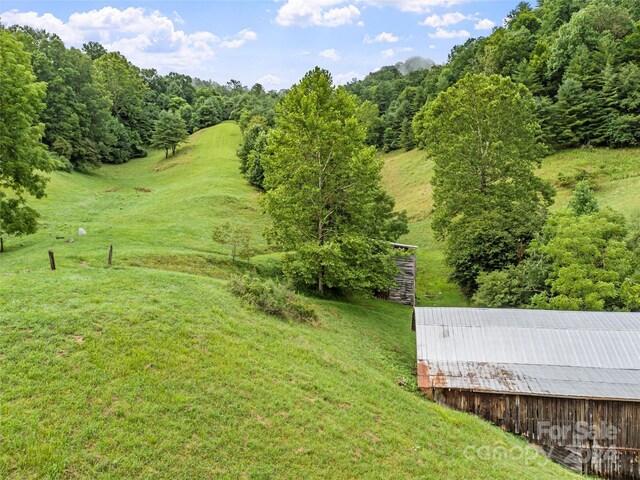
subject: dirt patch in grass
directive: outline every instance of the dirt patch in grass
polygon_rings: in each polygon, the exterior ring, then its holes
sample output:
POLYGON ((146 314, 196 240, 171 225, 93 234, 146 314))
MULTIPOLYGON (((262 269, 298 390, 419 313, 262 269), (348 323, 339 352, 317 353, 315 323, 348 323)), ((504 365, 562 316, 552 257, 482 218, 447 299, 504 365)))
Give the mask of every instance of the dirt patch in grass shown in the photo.
POLYGON ((113 193, 119 191, 119 188, 117 187, 112 187, 110 188, 106 190, 105 189, 105 193, 113 193))
POLYGON ((145 187, 134 187, 134 188, 136 192, 149 193, 153 190, 150 189, 145 187))

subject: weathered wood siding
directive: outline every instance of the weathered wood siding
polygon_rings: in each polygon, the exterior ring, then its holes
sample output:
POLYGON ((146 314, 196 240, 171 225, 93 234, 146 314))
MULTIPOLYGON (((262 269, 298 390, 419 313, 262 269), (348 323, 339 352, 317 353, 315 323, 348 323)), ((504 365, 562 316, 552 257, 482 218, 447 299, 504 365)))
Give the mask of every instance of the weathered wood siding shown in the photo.
POLYGON ((495 394, 443 388, 425 389, 426 393, 439 403, 460 410, 478 415, 508 431, 522 436, 532 443, 540 446, 550 458, 578 472, 614 479, 640 479, 640 402, 560 398, 511 394, 495 394))
POLYGON ((395 278, 396 286, 389 291, 385 298, 391 301, 407 305, 415 305, 416 275, 417 270, 416 263, 416 254, 414 253, 407 256, 400 256, 396 257, 396 262, 400 271, 395 278))

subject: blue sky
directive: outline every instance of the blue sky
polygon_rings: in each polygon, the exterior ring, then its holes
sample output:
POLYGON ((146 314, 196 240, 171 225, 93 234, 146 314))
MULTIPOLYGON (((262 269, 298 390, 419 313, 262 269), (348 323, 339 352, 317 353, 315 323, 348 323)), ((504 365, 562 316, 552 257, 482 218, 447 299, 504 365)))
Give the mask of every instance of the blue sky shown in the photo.
POLYGON ((55 32, 70 46, 79 47, 88 40, 99 41, 109 49, 120 51, 139 67, 153 67, 163 74, 174 71, 224 83, 234 77, 249 86, 259 82, 269 89, 286 88, 299 80, 306 71, 318 65, 331 71, 337 83, 343 83, 354 77, 362 78, 371 71, 415 55, 431 58, 438 63, 444 62, 452 46, 464 42, 467 38, 488 35, 494 25, 501 25, 506 15, 519 0, 363 0, 195 1, 145 0, 123 1, 48 1, 0 0, 0 19, 4 25, 25 24, 55 32))

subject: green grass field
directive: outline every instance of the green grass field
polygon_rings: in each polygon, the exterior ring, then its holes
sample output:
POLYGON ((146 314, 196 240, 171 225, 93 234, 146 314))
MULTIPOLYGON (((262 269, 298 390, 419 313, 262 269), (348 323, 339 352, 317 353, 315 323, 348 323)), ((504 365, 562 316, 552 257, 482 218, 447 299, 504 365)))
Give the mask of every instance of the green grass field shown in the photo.
MULTIPOLYGON (((419 246, 418 255, 417 304, 423 306, 467 306, 468 301, 455 284, 448 281, 449 270, 445 264, 442 244, 433 238, 429 220, 433 204, 430 180, 433 174, 433 161, 421 150, 391 152, 384 156, 384 179, 388 190, 396 198, 397 208, 406 210, 411 221, 410 232, 401 241, 419 246)), ((586 178, 594 184, 599 203, 619 211, 631 221, 639 221, 640 211, 640 149, 577 149, 563 151, 544 158, 538 175, 552 183, 557 192, 552 210, 566 205, 571 195, 576 178, 586 178), (568 184, 559 180, 559 173, 570 179, 568 184)))
MULTIPOLYGON (((6 252, 0 255, 0 478, 156 478, 179 479, 204 478, 371 478, 505 478, 555 479, 574 476, 538 455, 522 441, 474 417, 434 405, 416 392, 414 335, 410 330, 410 308, 365 298, 348 302, 314 300, 323 322, 320 328, 283 321, 245 306, 227 292, 226 281, 233 272, 253 269, 270 275, 278 261, 260 237, 266 221, 257 208, 257 194, 240 178, 234 153, 240 134, 235 124, 226 123, 198 133, 175 157, 165 161, 160 153, 119 166, 105 166, 92 175, 54 173, 45 199, 33 203, 42 214, 42 227, 38 235, 6 239, 6 252), (258 253, 251 266, 231 266, 222 246, 210 243, 209 233, 214 224, 224 221, 251 226, 258 253), (47 256, 48 249, 54 250, 59 269, 50 272, 47 256), (499 455, 493 459, 473 455, 482 446, 499 455), (106 267, 108 245, 114 244, 114 266, 106 267), (513 452, 504 459, 498 446, 513 452), (87 236, 76 236, 79 226, 87 230, 87 236)), ((424 222, 412 234, 417 244, 428 230, 424 222)))

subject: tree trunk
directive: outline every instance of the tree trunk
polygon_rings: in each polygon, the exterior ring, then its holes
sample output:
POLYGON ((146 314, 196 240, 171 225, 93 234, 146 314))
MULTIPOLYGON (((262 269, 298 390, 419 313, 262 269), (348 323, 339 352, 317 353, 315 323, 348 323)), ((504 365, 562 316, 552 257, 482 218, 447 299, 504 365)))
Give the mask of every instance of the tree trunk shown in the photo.
MULTIPOLYGON (((324 240, 324 226, 323 211, 320 211, 318 215, 318 245, 322 247, 324 240)), ((318 274, 318 289, 321 294, 325 293, 324 292, 324 268, 322 265, 318 274)), ((321 172, 318 183, 320 196, 322 199, 323 185, 323 181, 322 174, 321 172)))
POLYGON ((165 148, 165 159, 169 158, 168 157, 168 153, 169 149, 167 148, 165 148))
MULTIPOLYGON (((321 294, 325 293, 324 292, 324 266, 321 266, 318 276, 318 289, 321 294)), ((324 239, 323 236, 323 220, 320 214, 318 222, 318 242, 321 247, 324 239)))

